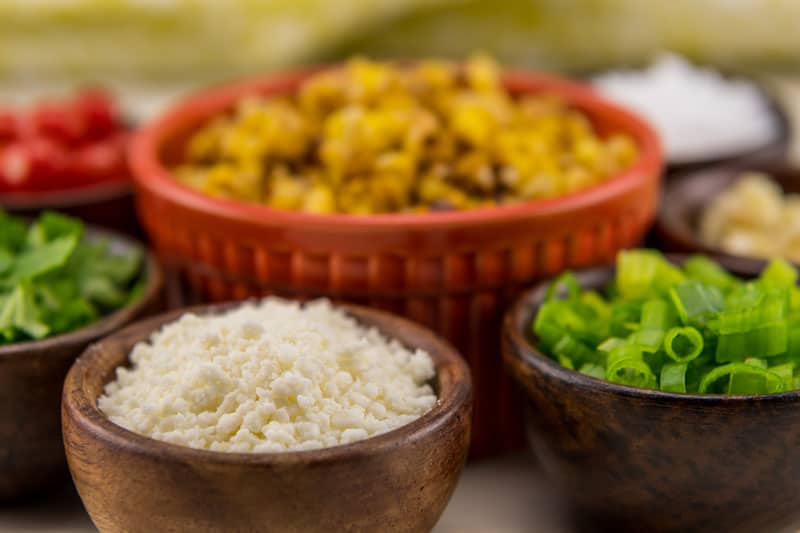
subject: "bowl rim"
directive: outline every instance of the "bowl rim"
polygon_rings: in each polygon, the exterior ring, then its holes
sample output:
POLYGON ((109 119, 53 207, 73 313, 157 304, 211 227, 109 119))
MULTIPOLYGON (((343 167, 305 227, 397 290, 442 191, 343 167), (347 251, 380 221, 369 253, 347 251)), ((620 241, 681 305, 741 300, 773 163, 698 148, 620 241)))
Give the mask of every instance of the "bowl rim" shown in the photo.
POLYGON ((314 214, 272 208, 255 203, 211 197, 178 182, 161 162, 158 154, 160 147, 179 131, 186 120, 204 120, 228 109, 244 96, 256 94, 277 94, 289 92, 309 76, 322 71, 341 68, 341 63, 257 76, 215 86, 185 97, 137 132, 129 147, 129 159, 136 186, 153 190, 186 208, 245 223, 262 225, 273 223, 365 228, 386 227, 424 228, 430 226, 467 226, 489 222, 500 222, 567 212, 608 200, 632 188, 653 173, 656 179, 663 171, 664 164, 662 147, 656 131, 641 117, 601 96, 587 84, 539 72, 514 69, 503 70, 502 79, 507 90, 518 93, 545 91, 556 92, 578 108, 593 114, 613 116, 627 134, 633 136, 641 152, 634 165, 596 185, 559 197, 463 210, 422 213, 385 213, 366 215, 342 214, 314 214))
POLYGON ((786 175, 795 174, 800 181, 800 167, 783 158, 742 161, 736 164, 698 169, 682 175, 667 183, 663 192, 661 205, 656 214, 654 230, 662 240, 669 241, 670 246, 681 252, 708 254, 719 260, 724 260, 732 271, 749 274, 758 274, 769 260, 755 256, 735 255, 718 246, 707 244, 701 238, 695 225, 683 215, 689 214, 690 208, 698 207, 704 210, 722 192, 740 179, 743 174, 752 172, 765 173, 772 181, 781 185, 781 180, 775 180, 776 174, 786 175), (725 187, 715 195, 698 197, 697 202, 687 207, 681 200, 695 181, 713 181, 726 182, 725 187))
POLYGON ((0 193, 0 203, 3 207, 12 211, 17 211, 35 209, 57 209, 74 208, 121 198, 132 195, 134 187, 131 175, 123 175, 82 186, 69 188, 37 191, 17 191, 0 193))
POLYGON ((159 262, 151 251, 141 242, 120 233, 101 227, 85 224, 85 233, 91 237, 107 238, 111 241, 119 243, 128 248, 137 247, 144 251, 144 260, 143 271, 145 275, 146 283, 141 295, 136 300, 104 317, 81 328, 39 340, 17 342, 0 346, 0 361, 10 359, 18 356, 25 357, 40 351, 47 351, 57 347, 72 345, 84 345, 108 334, 124 325, 153 303, 159 295, 164 285, 164 274, 159 262))
POLYGON ((162 441, 133 432, 111 421, 97 406, 97 398, 91 399, 85 393, 86 374, 92 371, 97 375, 96 359, 100 356, 102 345, 114 343, 139 328, 147 326, 145 340, 158 329, 186 313, 213 314, 243 305, 246 301, 201 305, 177 309, 131 324, 88 348, 77 360, 70 370, 65 381, 62 403, 62 412, 69 412, 74 424, 117 449, 162 460, 181 461, 200 461, 211 464, 271 467, 304 464, 324 464, 384 453, 419 440, 444 428, 461 409, 467 407, 466 423, 471 419, 472 401, 472 381, 466 362, 451 344, 425 327, 397 315, 358 305, 337 303, 335 307, 344 310, 358 321, 366 320, 368 326, 377 328, 383 334, 409 346, 408 339, 424 339, 424 343, 434 347, 429 353, 434 360, 437 378, 444 378, 434 406, 417 419, 384 433, 351 443, 312 450, 252 453, 211 451, 162 441), (396 337, 387 333, 387 329, 406 330, 406 334, 396 337), (388 324, 386 330, 370 323, 372 319, 388 324))
MULTIPOLYGON (((690 405, 730 405, 744 402, 757 403, 778 403, 795 402, 800 400, 800 389, 771 394, 737 395, 686 393, 668 392, 629 386, 589 376, 562 366, 548 357, 526 338, 525 332, 539 308, 547 288, 555 278, 551 278, 537 284, 520 295, 504 316, 502 329, 503 343, 503 357, 505 365, 515 379, 524 385, 519 366, 582 391, 601 392, 620 397, 659 401, 670 401, 690 405)), ((615 266, 603 266, 575 271, 576 275, 586 276, 607 277, 615 272, 615 266)), ((692 254, 670 254, 666 256, 673 262, 681 262, 692 254)), ((727 268, 728 260, 723 257, 710 257, 727 268)))

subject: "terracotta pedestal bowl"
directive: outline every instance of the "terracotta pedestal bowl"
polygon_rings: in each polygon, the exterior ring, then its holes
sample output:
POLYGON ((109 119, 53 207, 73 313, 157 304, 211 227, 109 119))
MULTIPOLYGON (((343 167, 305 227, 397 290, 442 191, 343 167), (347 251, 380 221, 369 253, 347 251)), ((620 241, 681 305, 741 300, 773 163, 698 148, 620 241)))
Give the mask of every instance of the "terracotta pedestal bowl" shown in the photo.
POLYGON ((358 216, 342 214, 318 215, 274 209, 261 205, 208 197, 179 183, 172 174, 173 166, 181 161, 187 137, 208 121, 231 110, 241 98, 292 93, 315 70, 258 77, 210 89, 183 100, 143 129, 132 144, 131 162, 137 188, 137 201, 142 223, 164 262, 179 272, 202 300, 222 301, 269 294, 298 298, 321 296, 375 307, 403 315, 424 324, 451 341, 470 363, 476 394, 472 455, 487 456, 522 444, 519 400, 498 358, 501 315, 524 286, 567 268, 578 268, 611 262, 619 249, 637 245, 653 218, 658 200, 662 158, 657 138, 649 126, 634 115, 602 99, 586 86, 535 72, 507 71, 502 80, 511 94, 554 93, 587 115, 600 133, 625 132, 639 145, 640 158, 632 167, 598 185, 560 198, 456 212, 405 213, 358 216))

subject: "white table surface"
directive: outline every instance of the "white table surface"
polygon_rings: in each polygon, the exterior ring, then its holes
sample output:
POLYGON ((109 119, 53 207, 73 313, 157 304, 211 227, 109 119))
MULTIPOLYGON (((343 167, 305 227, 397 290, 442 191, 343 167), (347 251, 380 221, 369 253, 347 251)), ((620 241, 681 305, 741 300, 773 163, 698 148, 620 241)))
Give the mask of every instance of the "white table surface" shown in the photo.
MULTIPOLYGON (((491 459, 469 464, 464 472, 454 495, 439 523, 432 533, 521 533, 534 531, 538 533, 565 533, 569 531, 560 521, 548 499, 548 491, 543 479, 530 458, 523 453, 496 459, 491 459)), ((21 505, 0 506, 0 532, 79 533, 96 531, 84 510, 75 490, 70 485, 46 499, 21 505)))

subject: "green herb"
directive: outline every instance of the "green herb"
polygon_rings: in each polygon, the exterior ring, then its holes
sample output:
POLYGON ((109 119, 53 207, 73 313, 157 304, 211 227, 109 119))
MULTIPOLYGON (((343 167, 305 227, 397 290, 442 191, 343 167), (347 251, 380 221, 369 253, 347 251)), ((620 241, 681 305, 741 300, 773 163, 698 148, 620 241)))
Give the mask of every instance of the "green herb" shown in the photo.
POLYGON ((85 238, 83 224, 78 220, 58 213, 46 212, 30 225, 0 210, 0 344, 12 343, 43 338, 83 327, 134 300, 141 293, 143 253, 141 249, 114 250, 107 241, 85 238))
POLYGON ((800 388, 800 290, 796 286, 799 272, 784 260, 772 260, 757 279, 749 281, 740 280, 706 257, 692 256, 680 267, 671 264, 655 250, 622 251, 618 256, 616 278, 604 295, 591 291, 582 291, 574 274, 564 274, 551 286, 532 326, 541 348, 562 365, 590 376, 631 386, 683 393, 764 394, 800 388))
POLYGON ((660 389, 664 391, 675 392, 687 392, 686 376, 688 368, 688 363, 668 363, 662 366, 660 377, 660 389))
POLYGON ((670 329, 665 336, 664 344, 664 348, 666 355, 678 363, 687 363, 692 360, 697 358, 702 352, 704 345, 704 339, 698 330, 692 327, 689 326, 685 327, 679 327, 670 329))

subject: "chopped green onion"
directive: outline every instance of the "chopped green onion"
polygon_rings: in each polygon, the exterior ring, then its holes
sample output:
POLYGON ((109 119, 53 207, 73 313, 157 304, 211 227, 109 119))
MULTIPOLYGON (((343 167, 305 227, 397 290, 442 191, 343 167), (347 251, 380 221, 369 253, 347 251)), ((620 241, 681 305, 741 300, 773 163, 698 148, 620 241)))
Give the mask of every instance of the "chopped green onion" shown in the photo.
POLYGON ((764 299, 757 305, 748 309, 727 311, 721 312, 714 322, 714 327, 718 332, 718 342, 716 350, 716 361, 721 362, 743 361, 747 357, 768 357, 778 355, 786 352, 788 348, 788 329, 785 317, 785 303, 780 299, 764 299))
POLYGON ((704 341, 702 336, 698 330, 692 327, 671 328, 666 334, 664 340, 664 346, 666 354, 677 363, 684 363, 690 361, 698 357, 703 352, 704 341))
POLYGON ((684 393, 687 391, 686 382, 686 376, 688 367, 688 363, 668 363, 663 365, 660 375, 660 389, 663 391, 684 393))
POLYGON ((658 271, 658 266, 662 260, 659 255, 646 250, 621 251, 617 257, 616 283, 619 291, 626 298, 639 297, 648 293, 654 284, 658 271))
POLYGON ((605 370, 603 366, 597 364, 591 363, 584 363, 579 370, 580 373, 594 377, 600 379, 605 379, 605 370))
POLYGON ((597 291, 585 291, 580 298, 581 302, 587 307, 593 310, 597 317, 607 320, 610 315, 611 309, 609 305, 597 291))
POLYGON ((744 360, 744 363, 749 365, 758 367, 764 369, 768 368, 768 364, 765 359, 755 358, 748 358, 744 360))
POLYGON ((765 282, 770 285, 785 288, 790 288, 795 286, 797 282, 798 274, 795 268, 785 260, 781 259, 773 259, 763 271, 759 277, 759 281, 765 282))
POLYGON ((721 291, 713 286, 705 285, 696 280, 689 280, 672 287, 670 295, 683 324, 703 324, 709 316, 716 314, 724 309, 724 300, 721 291))
POLYGON ((708 285, 714 286, 722 291, 726 291, 737 283, 736 278, 724 270, 716 263, 704 256, 695 255, 689 258, 683 265, 683 267, 689 277, 708 285))
POLYGON ((636 359, 643 360, 643 354, 641 350, 638 346, 628 344, 624 344, 616 347, 609 352, 606 361, 607 366, 613 366, 617 361, 631 359, 636 359))
POLYGON ((649 367, 643 360, 635 358, 622 358, 609 365, 606 371, 606 379, 610 381, 635 387, 646 388, 655 388, 657 383, 656 378, 649 367))
POLYGON ((629 341, 633 344, 640 346, 643 351, 654 353, 660 349, 666 330, 677 324, 677 317, 672 307, 668 302, 659 299, 647 300, 642 307, 640 325, 638 330, 629 336, 629 341))
MULTIPOLYGON (((577 301, 557 300, 551 300, 542 305, 536 319, 536 323, 547 323, 534 325, 534 331, 538 333, 537 328, 541 327, 553 329, 551 325, 557 325, 561 332, 570 334, 579 340, 591 344, 596 344, 608 336, 608 331, 604 326, 607 322, 597 315, 593 309, 584 305, 577 301)), ((547 343, 554 343, 562 336, 553 332, 553 338, 545 339, 547 343)))
POLYGON ((624 297, 639 297, 648 294, 654 287, 660 290, 667 290, 671 285, 683 281, 685 277, 681 270, 667 262, 660 253, 653 250, 633 250, 619 252, 617 259, 617 270, 616 281, 618 289, 624 297))
POLYGON ((565 358, 578 363, 595 360, 594 355, 595 351, 566 333, 554 346, 553 351, 557 356, 565 358))
POLYGON ((643 301, 624 301, 617 303, 613 303, 611 307, 609 323, 609 335, 617 337, 627 337, 638 325, 641 319, 642 305, 643 301))
POLYGON ((654 353, 658 351, 661 347, 665 332, 659 329, 641 329, 631 334, 628 339, 630 343, 639 346, 644 352, 654 353))
POLYGON ((594 342, 604 337, 602 330, 593 325, 592 318, 581 314, 579 309, 565 301, 553 300, 544 304, 537 315, 534 325, 534 331, 549 346, 553 346, 564 334, 568 333, 583 341, 594 342))
POLYGON ((752 282, 749 282, 733 288, 727 295, 725 304, 727 310, 739 310, 748 309, 758 304, 764 299, 766 295, 762 288, 752 282))
POLYGON ((536 318, 533 325, 533 330, 542 345, 547 349, 550 349, 567 333, 556 321, 548 320, 540 313, 536 318))
POLYGON ((579 298, 581 290, 576 277, 572 272, 566 272, 556 278, 549 286, 545 295, 545 300, 549 301, 557 298, 559 289, 563 286, 566 288, 568 300, 575 300, 579 298))
POLYGON ((790 390, 795 388, 795 376, 796 364, 792 362, 777 365, 769 368, 769 371, 779 376, 784 382, 785 389, 790 390))
POLYGON ((597 350, 604 352, 611 352, 615 348, 619 346, 627 344, 627 340, 615 337, 610 337, 597 346, 597 350))
POLYGON ((736 362, 723 365, 712 370, 704 377, 699 386, 699 393, 713 392, 710 388, 723 378, 728 377, 729 379, 725 392, 729 394, 762 394, 780 392, 786 389, 782 378, 769 371, 756 366, 736 362), (742 379, 748 377, 753 379, 742 379))
POLYGON ((574 365, 571 359, 568 357, 561 355, 558 356, 558 361, 560 365, 565 367, 571 370, 575 369, 574 365))
POLYGON ((591 376, 627 385, 681 393, 764 394, 800 388, 800 291, 797 271, 789 262, 773 260, 755 281, 741 281, 704 256, 690 257, 681 268, 671 264, 655 250, 633 250, 619 253, 616 278, 603 293, 581 290, 575 276, 566 273, 554 281, 532 324, 532 328, 543 351, 565 366, 591 376))
POLYGON ((643 351, 642 357, 645 362, 650 367, 654 374, 659 375, 664 365, 670 361, 666 356, 663 350, 660 350, 656 352, 649 352, 643 351))

